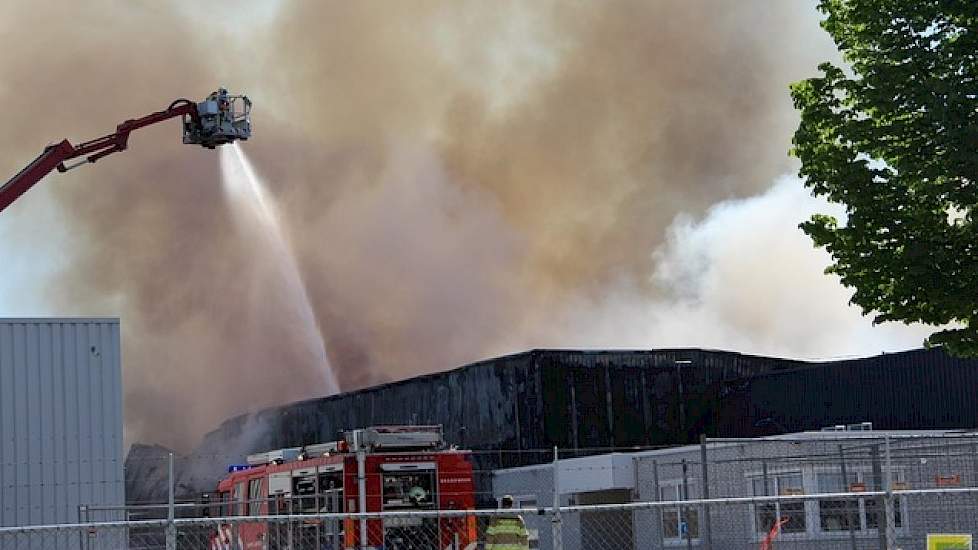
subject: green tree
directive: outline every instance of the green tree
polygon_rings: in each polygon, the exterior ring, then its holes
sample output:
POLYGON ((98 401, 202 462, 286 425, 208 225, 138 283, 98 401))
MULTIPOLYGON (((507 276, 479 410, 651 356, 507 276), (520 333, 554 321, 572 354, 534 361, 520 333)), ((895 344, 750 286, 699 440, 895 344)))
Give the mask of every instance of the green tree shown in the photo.
POLYGON ((822 76, 792 84, 792 97, 802 119, 793 139, 792 153, 801 160, 800 175, 813 193, 846 206, 845 220, 818 214, 800 225, 817 246, 826 248, 835 261, 826 271, 838 275, 844 285, 855 289, 851 301, 877 322, 896 321, 951 326, 930 336, 927 345, 944 345, 954 354, 978 356, 978 105, 978 0, 820 0, 823 28, 831 34, 848 66, 844 68, 826 62, 819 66, 822 76))

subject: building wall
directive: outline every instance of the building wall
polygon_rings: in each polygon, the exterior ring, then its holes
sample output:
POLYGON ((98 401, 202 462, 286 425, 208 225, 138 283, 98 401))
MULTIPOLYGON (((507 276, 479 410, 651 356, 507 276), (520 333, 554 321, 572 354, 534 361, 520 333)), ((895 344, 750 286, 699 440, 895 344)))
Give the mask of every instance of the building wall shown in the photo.
POLYGON ((879 428, 895 430, 946 429, 978 426, 978 404, 973 397, 978 390, 978 360, 953 357, 939 349, 918 349, 863 358, 803 365, 793 368, 763 373, 726 385, 717 432, 725 436, 754 436, 814 429, 831 425, 867 421, 879 428))
POLYGON ((603 452, 610 448, 647 447, 695 442, 702 433, 712 436, 745 437, 814 429, 833 424, 872 421, 878 429, 944 428, 978 426, 978 407, 970 397, 978 392, 978 361, 952 358, 939 349, 921 350, 851 360, 814 363, 698 349, 618 351, 536 350, 482 361, 451 370, 346 393, 285 405, 230 419, 208 435, 193 452, 180 482, 197 491, 211 490, 228 463, 237 463, 250 452, 334 440, 340 430, 379 424, 442 424, 448 441, 476 452, 476 470, 485 471, 550 461, 553 446, 578 455, 603 452), (206 458, 194 464, 194 456, 206 458))
MULTIPOLYGON (((448 371, 270 409, 258 414, 271 433, 261 443, 272 448, 332 440, 340 430, 384 423, 442 423, 448 440, 466 448, 520 450, 550 449, 555 445, 567 449, 670 443, 685 439, 696 440, 704 427, 713 427, 718 412, 715 408, 723 383, 771 371, 802 366, 803 362, 744 355, 733 352, 694 350, 615 351, 535 350, 478 362, 448 371), (690 362, 678 366, 676 359, 690 362)), ((252 421, 247 417, 237 417, 211 435, 219 439, 223 430, 235 432, 235 425, 252 421)))
POLYGON ((549 460, 550 448, 586 451, 614 447, 671 445, 697 441, 700 435, 750 437, 864 421, 886 429, 928 429, 978 426, 978 408, 971 396, 978 391, 978 360, 953 358, 939 349, 911 351, 850 360, 815 363, 698 349, 621 351, 537 350, 491 359, 447 371, 322 398, 293 403, 230 419, 208 436, 198 450, 228 450, 228 441, 251 436, 244 452, 333 440, 340 430, 381 423, 442 424, 448 441, 470 449, 526 451, 500 455, 497 468, 549 460))
POLYGON ((544 424, 524 438, 522 448, 549 448, 555 445, 567 450, 674 444, 697 441, 701 433, 714 433, 722 412, 723 389, 738 380, 757 375, 807 365, 803 362, 746 355, 722 351, 691 349, 620 352, 534 351, 539 382, 536 387, 541 394, 533 397, 538 407, 530 418, 530 428, 540 418, 544 424))
POLYGON ((115 319, 0 319, 0 527, 77 522, 79 505, 119 505, 124 503, 122 417, 122 395, 119 321, 115 319))
POLYGON ((226 456, 226 461, 189 467, 196 473, 210 468, 210 474, 180 481, 200 491, 211 490, 226 466, 251 452, 335 440, 340 430, 383 424, 441 424, 448 442, 475 451, 475 469, 487 473, 477 477, 480 494, 488 490, 488 472, 495 469, 549 461, 554 446, 584 454, 618 446, 645 446, 696 440, 704 430, 712 432, 716 422, 723 384, 748 376, 801 365, 805 363, 726 352, 684 349, 619 351, 535 350, 474 363, 457 369, 322 398, 303 401, 231 419, 209 435, 190 455, 203 457, 226 456))

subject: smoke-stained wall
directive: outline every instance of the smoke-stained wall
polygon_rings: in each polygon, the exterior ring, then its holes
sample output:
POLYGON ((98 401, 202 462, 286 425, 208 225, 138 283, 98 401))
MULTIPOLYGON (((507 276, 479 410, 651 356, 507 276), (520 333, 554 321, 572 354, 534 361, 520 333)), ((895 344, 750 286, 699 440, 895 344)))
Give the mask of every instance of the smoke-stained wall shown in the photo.
MULTIPOLYGON (((978 427, 978 410, 970 397, 978 390, 978 361, 952 358, 939 349, 911 351, 857 359, 816 363, 697 349, 641 351, 582 351, 536 350, 479 362, 442 373, 418 377, 342 395, 299 402, 229 419, 211 433, 187 456, 182 458, 179 479, 183 492, 211 491, 229 464, 240 463, 248 453, 336 440, 342 430, 385 424, 442 424, 447 442, 473 450, 478 482, 486 484, 493 469, 548 462, 556 445, 564 457, 600 453, 613 449, 644 448, 696 442, 701 434, 725 437, 752 437, 868 421, 877 429, 953 429, 978 427)), ((155 487, 166 466, 163 458, 131 453, 127 471, 146 477, 147 483, 131 481, 130 499, 155 487)))
MULTIPOLYGON (((417 377, 349 393, 289 404, 226 420, 181 461, 180 484, 199 491, 211 490, 228 465, 240 463, 251 452, 337 440, 341 431, 374 425, 426 424, 443 425, 446 442, 476 451, 475 458, 480 483, 488 480, 487 472, 499 467, 547 462, 555 445, 567 452, 591 453, 611 447, 654 446, 693 441, 703 432, 712 433, 717 426, 722 385, 757 374, 798 366, 805 363, 728 352, 694 350, 580 351, 538 350, 482 361, 446 372, 417 377)), ((131 457, 135 471, 146 472, 146 464, 163 464, 162 459, 144 455, 131 457)), ((134 483, 134 494, 144 495, 140 483, 134 483)))
POLYGON ((953 357, 939 349, 883 354, 867 358, 833 361, 780 372, 765 373, 726 386, 722 417, 717 426, 719 432, 756 435, 797 431, 857 422, 872 422, 876 429, 910 430, 925 429, 978 429, 978 408, 973 397, 978 389, 978 360, 953 357))

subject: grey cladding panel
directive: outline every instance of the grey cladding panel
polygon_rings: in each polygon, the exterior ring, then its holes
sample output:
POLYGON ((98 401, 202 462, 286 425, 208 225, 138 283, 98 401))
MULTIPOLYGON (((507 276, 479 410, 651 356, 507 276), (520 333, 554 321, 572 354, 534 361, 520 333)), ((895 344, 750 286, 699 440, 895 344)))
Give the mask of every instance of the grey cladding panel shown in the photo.
POLYGON ((39 524, 77 521, 78 506, 84 504, 120 504, 124 502, 122 447, 122 400, 119 325, 116 319, 0 319, 0 526, 39 524))

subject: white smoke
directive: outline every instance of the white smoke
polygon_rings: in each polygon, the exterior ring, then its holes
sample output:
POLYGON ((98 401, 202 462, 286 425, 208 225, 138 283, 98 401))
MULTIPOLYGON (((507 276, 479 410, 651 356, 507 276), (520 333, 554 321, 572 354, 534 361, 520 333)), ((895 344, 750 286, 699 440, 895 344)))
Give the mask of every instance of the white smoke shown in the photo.
POLYGON ((873 326, 872 317, 862 315, 859 308, 848 304, 852 291, 842 286, 836 276, 823 274, 831 259, 826 251, 814 248, 809 238, 796 226, 815 212, 832 214, 844 219, 843 208, 810 196, 796 177, 782 177, 767 191, 755 197, 718 203, 700 221, 680 214, 670 226, 665 244, 653 252, 654 267, 652 281, 661 291, 659 299, 642 299, 634 289, 621 286, 596 303, 579 303, 570 316, 570 333, 580 334, 580 343, 596 346, 653 347, 700 347, 730 349, 746 353, 803 358, 822 358, 870 354, 918 347, 933 328, 919 325, 886 324, 873 326))

